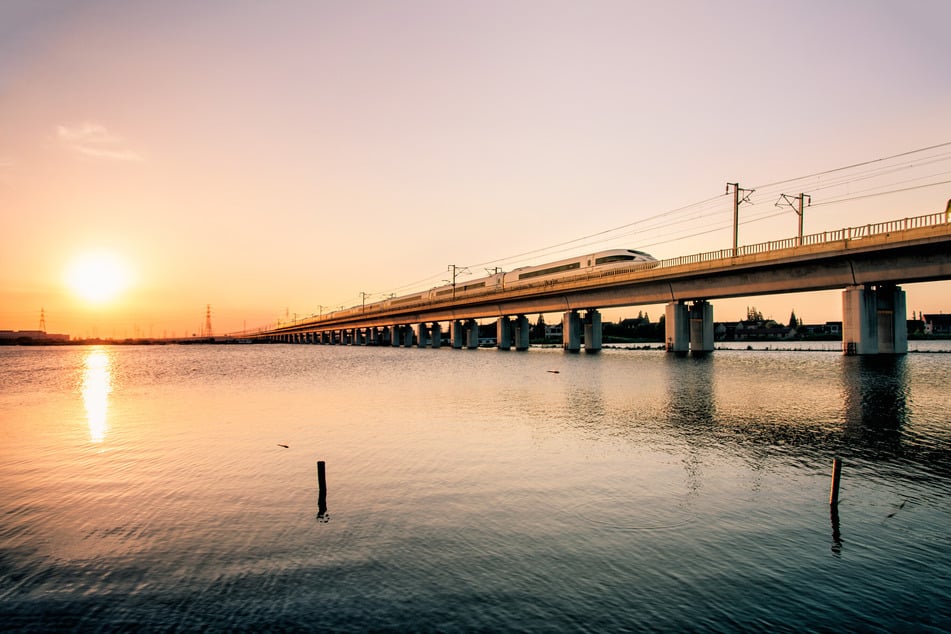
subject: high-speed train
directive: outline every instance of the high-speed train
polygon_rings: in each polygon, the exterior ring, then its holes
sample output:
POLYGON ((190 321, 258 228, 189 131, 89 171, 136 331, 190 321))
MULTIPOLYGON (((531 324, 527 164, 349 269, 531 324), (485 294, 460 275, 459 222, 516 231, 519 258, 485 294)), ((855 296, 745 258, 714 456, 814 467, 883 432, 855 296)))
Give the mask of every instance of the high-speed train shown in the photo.
POLYGON ((612 249, 535 266, 520 267, 508 272, 501 272, 479 279, 436 287, 427 291, 389 299, 374 304, 372 308, 382 310, 426 302, 430 302, 462 297, 467 295, 508 290, 528 285, 560 280, 584 273, 597 273, 640 264, 646 269, 657 265, 657 260, 646 252, 630 249, 612 249))

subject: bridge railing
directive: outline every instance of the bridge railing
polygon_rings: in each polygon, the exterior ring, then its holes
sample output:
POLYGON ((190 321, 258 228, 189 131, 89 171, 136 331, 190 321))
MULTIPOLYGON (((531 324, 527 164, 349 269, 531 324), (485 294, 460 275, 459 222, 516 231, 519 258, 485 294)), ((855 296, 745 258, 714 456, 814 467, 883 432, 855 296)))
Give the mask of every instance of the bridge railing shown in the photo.
POLYGON ((776 251, 803 246, 810 246, 858 239, 921 228, 936 226, 948 223, 948 215, 944 212, 925 215, 829 231, 797 237, 742 246, 737 249, 726 249, 661 260, 656 268, 666 268, 688 264, 718 260, 726 260, 731 258, 776 251))

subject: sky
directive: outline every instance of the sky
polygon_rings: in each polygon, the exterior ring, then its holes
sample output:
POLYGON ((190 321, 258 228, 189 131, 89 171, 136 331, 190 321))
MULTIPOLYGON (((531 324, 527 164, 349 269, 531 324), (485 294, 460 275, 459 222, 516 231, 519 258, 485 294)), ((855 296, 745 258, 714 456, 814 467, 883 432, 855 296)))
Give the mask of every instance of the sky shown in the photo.
MULTIPOLYGON (((805 233, 944 211, 951 189, 951 84, 946 45, 951 6, 946 0, 673 1, 276 1, 0 0, 0 330, 36 330, 42 309, 47 331, 82 337, 185 336, 202 331, 208 305, 216 335, 444 284, 450 264, 466 268, 477 278, 488 267, 515 268, 608 248, 639 248, 661 259, 731 247, 732 196, 724 194, 727 181, 755 190, 741 210, 740 245, 793 237, 799 220, 791 207, 775 206, 781 194, 811 194, 805 233), (113 292, 96 298, 77 281, 93 253, 105 259, 97 275, 112 278, 113 292)), ((840 291, 714 301, 715 321, 740 320, 750 305, 784 323, 792 310, 808 324, 841 319, 840 291)), ((951 283, 907 284, 908 311, 951 312, 951 283)), ((656 321, 663 307, 634 307, 606 317, 634 316, 642 308, 656 321)))

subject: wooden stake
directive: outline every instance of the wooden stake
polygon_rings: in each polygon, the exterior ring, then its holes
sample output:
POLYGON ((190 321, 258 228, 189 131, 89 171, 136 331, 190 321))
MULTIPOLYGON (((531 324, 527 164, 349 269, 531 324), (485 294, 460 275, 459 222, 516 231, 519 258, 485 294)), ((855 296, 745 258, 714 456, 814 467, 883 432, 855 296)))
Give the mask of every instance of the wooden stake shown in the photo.
POLYGON ((832 479, 830 491, 830 497, 829 501, 830 505, 837 505, 838 501, 839 489, 841 474, 841 462, 838 457, 834 457, 833 462, 833 466, 832 479))
POLYGON ((318 517, 323 517, 326 512, 326 486, 325 461, 317 461, 317 468, 318 494, 318 517))

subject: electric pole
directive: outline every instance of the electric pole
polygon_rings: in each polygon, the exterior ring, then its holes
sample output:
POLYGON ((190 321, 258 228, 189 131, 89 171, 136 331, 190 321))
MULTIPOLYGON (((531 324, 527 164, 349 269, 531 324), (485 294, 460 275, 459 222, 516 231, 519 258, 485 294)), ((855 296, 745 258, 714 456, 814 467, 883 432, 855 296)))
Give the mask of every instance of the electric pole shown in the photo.
POLYGON ((205 332, 203 336, 210 337, 212 336, 211 311, 209 303, 206 307, 206 316, 204 328, 205 332))
POLYGON ((798 229, 798 243, 801 247, 803 236, 804 204, 804 199, 808 199, 809 206, 811 203, 811 196, 801 193, 797 197, 792 197, 782 193, 780 199, 775 204, 776 207, 781 207, 780 200, 782 200, 796 212, 799 218, 798 229), (798 200, 798 208, 793 202, 798 200))
POLYGON ((449 264, 447 270, 452 273, 452 299, 455 300, 456 276, 464 273, 468 273, 469 271, 467 267, 460 267, 454 264, 449 264))
POLYGON ((749 197, 755 190, 749 189, 749 190, 740 188, 738 183, 726 183, 726 193, 729 193, 731 185, 733 188, 733 257, 737 257, 738 245, 738 213, 739 205, 744 202, 750 203, 749 197), (741 191, 744 195, 740 196, 741 191))

